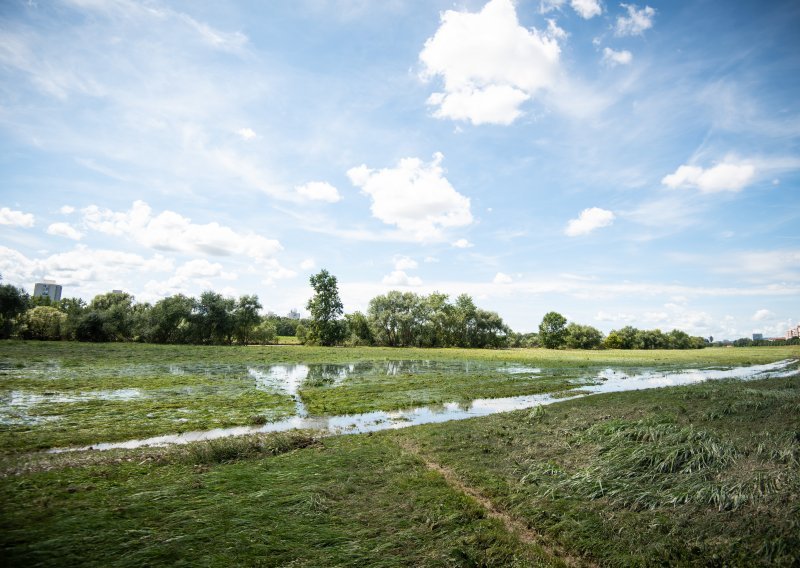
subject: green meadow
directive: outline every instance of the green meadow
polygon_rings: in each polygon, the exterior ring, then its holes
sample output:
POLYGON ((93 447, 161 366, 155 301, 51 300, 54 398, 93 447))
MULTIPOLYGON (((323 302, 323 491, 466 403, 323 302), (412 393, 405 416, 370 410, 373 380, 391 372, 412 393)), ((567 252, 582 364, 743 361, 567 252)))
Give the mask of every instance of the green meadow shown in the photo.
POLYGON ((375 373, 364 371, 335 382, 306 380, 296 391, 310 413, 336 414, 499 396, 577 389, 574 379, 603 368, 677 370, 753 365, 800 357, 800 347, 662 351, 440 350, 363 348, 154 346, 150 345, 1 342, 0 347, 0 395, 4 404, 0 487, 2 551, 8 565, 140 566, 145 565, 228 566, 648 566, 652 565, 793 566, 800 559, 800 375, 751 381, 719 380, 687 386, 596 395, 487 417, 364 434, 324 437, 311 430, 255 435, 168 447, 48 454, 41 449, 281 419, 296 412, 296 401, 288 393, 255 388, 246 369, 277 364, 349 364, 394 361, 434 361, 421 372, 375 373), (539 369, 540 373, 502 373, 507 369, 539 369))

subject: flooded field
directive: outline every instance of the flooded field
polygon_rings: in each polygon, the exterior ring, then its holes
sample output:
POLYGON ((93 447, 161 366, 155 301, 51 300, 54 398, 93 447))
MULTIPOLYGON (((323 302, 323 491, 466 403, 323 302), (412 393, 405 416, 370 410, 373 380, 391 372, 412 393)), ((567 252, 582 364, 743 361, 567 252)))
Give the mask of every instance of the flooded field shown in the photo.
MULTIPOLYGON (((748 380, 787 377, 800 373, 797 360, 785 360, 771 364, 725 369, 690 369, 672 372, 646 371, 634 373, 605 368, 592 376, 579 377, 570 381, 574 391, 567 390, 552 394, 527 395, 489 399, 476 399, 467 403, 449 402, 442 404, 391 411, 383 411, 337 416, 308 416, 298 392, 298 387, 310 378, 324 381, 332 386, 342 384, 348 377, 381 372, 396 374, 402 370, 421 372, 442 366, 428 362, 409 362, 399 361, 354 365, 274 365, 263 371, 248 369, 249 374, 255 377, 259 388, 279 388, 295 397, 297 402, 297 416, 261 426, 246 426, 198 431, 111 443, 100 443, 85 447, 65 450, 103 450, 177 444, 270 432, 278 432, 296 429, 313 430, 329 435, 365 433, 424 424, 447 422, 546 405, 565 400, 593 394, 618 392, 694 384, 707 381, 726 379, 748 380)), ((541 369, 521 367, 502 367, 496 371, 515 374, 538 375, 541 369)), ((448 364, 447 368, 461 367, 460 372, 468 372, 469 366, 476 367, 474 363, 464 362, 459 364, 448 364)), ((58 452, 66 449, 51 450, 58 452)))

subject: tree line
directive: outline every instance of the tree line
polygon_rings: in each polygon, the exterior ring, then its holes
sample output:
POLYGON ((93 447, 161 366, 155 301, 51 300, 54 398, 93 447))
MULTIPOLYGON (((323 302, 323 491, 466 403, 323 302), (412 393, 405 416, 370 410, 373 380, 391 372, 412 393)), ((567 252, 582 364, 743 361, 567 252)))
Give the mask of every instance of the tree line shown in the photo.
POLYGON ((708 346, 712 338, 693 337, 682 331, 642 330, 629 326, 604 334, 594 327, 571 322, 555 311, 544 316, 536 333, 514 333, 497 313, 479 308, 468 294, 462 294, 451 300, 448 295, 436 292, 426 295, 409 292, 393 291, 371 298, 366 313, 358 311, 345 315, 336 277, 323 270, 309 278, 314 293, 306 305, 311 317, 303 320, 270 314, 261 316, 262 306, 257 295, 243 295, 237 299, 206 290, 197 298, 176 294, 153 303, 136 303, 132 295, 122 292, 101 293, 87 303, 81 299, 67 298, 53 303, 46 297, 31 298, 23 289, 6 284, 0 285, 0 338, 17 337, 25 339, 94 341, 138 341, 151 343, 239 345, 275 343, 277 336, 296 336, 301 343, 316 345, 491 348, 530 347, 585 349, 693 349, 708 346))

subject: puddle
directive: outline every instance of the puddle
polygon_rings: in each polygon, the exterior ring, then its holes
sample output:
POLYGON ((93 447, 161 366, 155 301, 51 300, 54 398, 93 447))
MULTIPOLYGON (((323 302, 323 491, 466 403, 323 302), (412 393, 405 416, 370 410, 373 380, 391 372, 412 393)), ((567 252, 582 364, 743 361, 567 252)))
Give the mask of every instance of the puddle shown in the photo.
MULTIPOLYGON (((352 415, 330 416, 298 416, 259 426, 244 426, 182 433, 114 443, 102 443, 80 448, 52 449, 51 453, 86 450, 131 449, 146 446, 161 446, 211 440, 233 436, 301 429, 315 430, 322 435, 364 433, 403 428, 416 425, 446 422, 535 407, 595 394, 687 385, 711 380, 730 379, 749 380, 792 376, 798 373, 797 360, 786 360, 771 364, 725 369, 695 369, 665 372, 651 371, 638 374, 630 374, 612 369, 606 369, 575 381, 581 385, 581 392, 571 396, 557 393, 474 400, 468 403, 452 402, 438 405, 391 411, 378 411, 352 415)), ((301 365, 275 366, 265 375, 257 373, 251 375, 258 381, 263 379, 268 387, 276 386, 290 390, 301 382, 300 375, 308 376, 308 367, 301 365)))

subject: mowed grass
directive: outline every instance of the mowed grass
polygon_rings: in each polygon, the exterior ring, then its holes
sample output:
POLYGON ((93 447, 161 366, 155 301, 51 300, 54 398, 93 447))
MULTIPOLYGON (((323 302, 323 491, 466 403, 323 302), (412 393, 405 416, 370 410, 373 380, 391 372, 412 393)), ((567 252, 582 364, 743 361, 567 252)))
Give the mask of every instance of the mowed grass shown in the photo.
POLYGON ((12 565, 138 566, 142 565, 385 566, 496 566, 577 565, 630 566, 795 566, 800 557, 800 376, 747 382, 723 381, 666 389, 600 395, 512 413, 375 434, 316 439, 312 433, 298 432, 221 440, 171 448, 6 458, 0 491, 3 508, 0 537, 4 558, 12 565), (523 538, 467 493, 489 502, 495 512, 529 528, 534 540, 523 538), (447 470, 456 482, 439 472, 447 470))
POLYGON ((348 363, 401 360, 438 362, 443 368, 422 374, 406 372, 393 375, 378 372, 357 376, 336 386, 308 381, 299 391, 310 413, 331 415, 403 408, 447 402, 561 391, 577 386, 569 382, 572 378, 590 375, 600 367, 676 368, 758 364, 800 355, 800 348, 707 349, 696 351, 590 351, 339 348, 296 346, 265 346, 233 347, 4 341, 0 343, 0 400, 10 418, 0 424, 0 452, 23 452, 54 447, 79 446, 197 430, 262 423, 293 415, 296 403, 286 392, 258 389, 246 370, 284 363, 348 363), (540 376, 498 373, 499 366, 517 364, 544 369, 540 376), (481 369, 467 373, 457 371, 464 361, 474 361, 481 369), (40 397, 35 404, 12 405, 30 396, 40 397))

